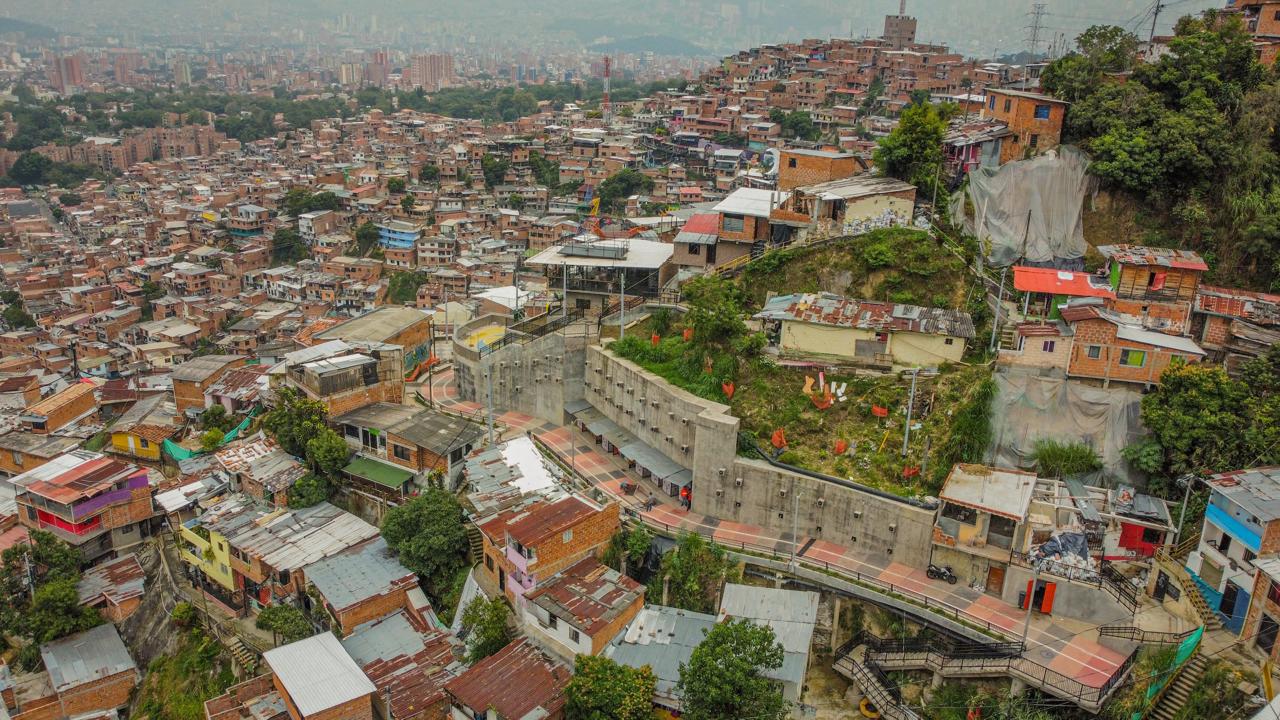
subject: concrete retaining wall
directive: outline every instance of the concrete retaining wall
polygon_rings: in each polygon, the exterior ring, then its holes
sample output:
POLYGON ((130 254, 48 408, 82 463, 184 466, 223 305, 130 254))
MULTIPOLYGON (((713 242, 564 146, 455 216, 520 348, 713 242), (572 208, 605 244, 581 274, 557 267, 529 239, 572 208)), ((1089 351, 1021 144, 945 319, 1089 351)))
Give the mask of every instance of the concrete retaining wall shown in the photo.
POLYGON ((693 512, 728 520, 760 526, 776 532, 811 537, 855 548, 860 554, 881 564, 896 561, 918 568, 927 567, 935 511, 869 492, 736 455, 739 421, 726 405, 700 398, 595 345, 587 350, 586 399, 601 413, 677 463, 694 471, 693 512))

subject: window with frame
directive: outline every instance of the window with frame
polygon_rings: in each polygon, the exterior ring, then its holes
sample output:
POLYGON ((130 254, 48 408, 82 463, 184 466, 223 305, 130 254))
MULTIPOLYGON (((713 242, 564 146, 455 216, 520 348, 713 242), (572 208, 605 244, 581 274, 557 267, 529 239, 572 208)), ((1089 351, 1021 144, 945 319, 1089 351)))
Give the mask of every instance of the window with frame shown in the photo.
POLYGON ((12 461, 15 465, 20 467, 23 466, 24 461, 22 453, 18 451, 12 451, 11 453, 12 461))
POLYGON ((701 255, 701 245, 697 244, 689 244, 688 251, 690 255, 697 256, 701 255))
POLYGON ((942 516, 967 525, 975 525, 977 521, 977 512, 975 509, 948 502, 944 504, 941 514, 942 516))
POLYGON ((944 343, 946 345, 953 345, 954 343, 954 338, 953 338, 947 337, 949 338, 945 338, 944 343))
POLYGON ((392 453, 395 458, 406 461, 410 460, 410 456, 411 454, 409 449, 403 446, 396 444, 392 444, 392 453))
POLYGON ((567 543, 571 542, 573 538, 573 529, 567 529, 562 534, 562 542, 567 543))
POLYGON ((1046 353, 1051 353, 1055 351, 1056 341, 1052 340, 1043 341, 1042 347, 1042 351, 1046 353))
POLYGON ((1010 98, 1006 98, 1004 102, 1004 112, 1006 113, 1010 112, 1012 107, 1012 102, 1010 98))
POLYGON ((1141 542, 1145 544, 1157 544, 1163 542, 1163 532, 1159 530, 1150 528, 1144 528, 1141 537, 1141 542))
POLYGON ((722 221, 722 229, 726 232, 742 232, 745 227, 745 217, 742 215, 724 214, 722 221))
POLYGON ((788 168, 797 168, 797 158, 788 158, 788 168))
POLYGON ((549 614, 548 623, 548 627, 552 629, 556 629, 558 625, 558 618, 553 614, 549 614))
POLYGON ((492 555, 485 554, 485 566, 491 573, 495 570, 495 566, 492 555))
POLYGON ((576 643, 580 641, 580 635, 579 631, 575 629, 571 629, 569 633, 570 639, 572 642, 576 643))
POLYGON ((1271 581, 1267 596, 1268 600, 1280 606, 1280 582, 1275 581, 1271 581))
POLYGON ((1120 365, 1126 367, 1142 368, 1145 364, 1145 351, 1125 349, 1121 351, 1120 360, 1120 365))
POLYGON ((140 448, 146 449, 150 447, 150 444, 146 438, 140 438, 140 448))
POLYGON ((1035 119, 1040 120, 1046 120, 1050 119, 1051 109, 1050 105, 1044 104, 1039 104, 1035 106, 1034 115, 1035 119))
POLYGON ((1088 358, 1093 359, 1100 359, 1102 351, 1102 347, 1097 345, 1088 346, 1086 354, 1088 358))
POLYGON ((1029 147, 1033 149, 1038 148, 1039 137, 1038 133, 1030 135, 1029 147))

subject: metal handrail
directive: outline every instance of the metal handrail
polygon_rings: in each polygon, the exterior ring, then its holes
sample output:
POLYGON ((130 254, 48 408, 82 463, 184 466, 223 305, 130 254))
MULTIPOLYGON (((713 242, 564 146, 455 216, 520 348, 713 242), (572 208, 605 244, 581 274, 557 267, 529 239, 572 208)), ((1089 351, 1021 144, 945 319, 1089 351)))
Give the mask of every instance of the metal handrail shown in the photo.
POLYGON ((1178 644, 1195 633, 1198 628, 1177 633, 1160 631, 1150 631, 1130 625, 1108 625, 1098 628, 1099 636, 1113 637, 1131 641, 1146 645, 1161 644, 1178 644))

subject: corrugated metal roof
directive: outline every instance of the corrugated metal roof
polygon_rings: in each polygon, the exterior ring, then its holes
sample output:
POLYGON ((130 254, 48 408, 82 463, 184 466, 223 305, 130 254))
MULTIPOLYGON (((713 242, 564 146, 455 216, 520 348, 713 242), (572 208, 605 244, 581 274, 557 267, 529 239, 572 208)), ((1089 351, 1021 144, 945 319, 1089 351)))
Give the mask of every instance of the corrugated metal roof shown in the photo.
POLYGON ((676 689, 680 665, 689 661, 693 651, 717 622, 716 616, 662 606, 646 605, 624 631, 605 650, 603 654, 620 664, 635 668, 649 666, 656 675, 655 695, 678 708, 680 699, 676 689))
POLYGON ((398 588, 416 584, 415 573, 400 564, 381 537, 377 538, 307 566, 305 570, 306 577, 317 589, 328 603, 337 610, 342 610, 370 598, 389 593, 398 588))
POLYGON ((326 502, 304 509, 263 512, 256 507, 250 498, 243 495, 235 495, 213 506, 200 517, 200 525, 225 536, 231 546, 262 559, 265 564, 278 571, 301 568, 378 535, 378 529, 359 518, 326 502))
POLYGON ((748 188, 740 188, 732 193, 722 201, 714 206, 713 210, 718 213, 736 214, 755 217, 767 218, 773 209, 782 206, 790 196, 791 192, 782 192, 771 190, 748 188))
POLYGON ((447 691, 462 704, 476 711, 491 709, 501 718, 520 718, 545 717, 558 713, 564 706, 564 690, 571 677, 569 670, 553 660, 524 638, 513 642, 497 653, 480 661, 446 685, 447 691), (530 714, 540 712, 546 715, 530 714))
POLYGON ((41 645, 41 655, 55 692, 62 693, 78 686, 128 671, 136 671, 136 666, 114 625, 104 624, 83 632, 41 645))
POLYGON ((267 651, 264 658, 280 683, 303 716, 312 715, 375 692, 376 688, 331 632, 323 632, 312 637, 267 651))
POLYGON ((587 557, 550 579, 525 598, 579 630, 593 637, 636 603, 643 596, 643 586, 626 576, 600 563, 593 557, 587 557))
POLYGON ((991 468, 981 465, 960 463, 954 466, 948 476, 939 497, 943 500, 982 510, 1018 521, 1025 520, 1037 480, 1036 474, 1017 470, 991 468))
POLYGON ((803 293, 775 297, 769 300, 762 311, 754 315, 755 319, 802 322, 823 325, 873 330, 902 331, 973 339, 975 334, 972 319, 968 314, 961 311, 875 301, 852 299, 829 293, 803 293))

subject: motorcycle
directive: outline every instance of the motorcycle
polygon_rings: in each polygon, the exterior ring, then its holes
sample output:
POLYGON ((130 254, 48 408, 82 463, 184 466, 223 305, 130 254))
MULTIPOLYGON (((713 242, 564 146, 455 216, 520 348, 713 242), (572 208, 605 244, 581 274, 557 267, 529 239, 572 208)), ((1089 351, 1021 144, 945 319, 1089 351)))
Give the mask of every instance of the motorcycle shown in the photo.
POLYGON ((931 579, 939 580, 943 580, 953 585, 957 583, 957 577, 949 565, 940 566, 930 563, 926 572, 927 576, 931 579))

